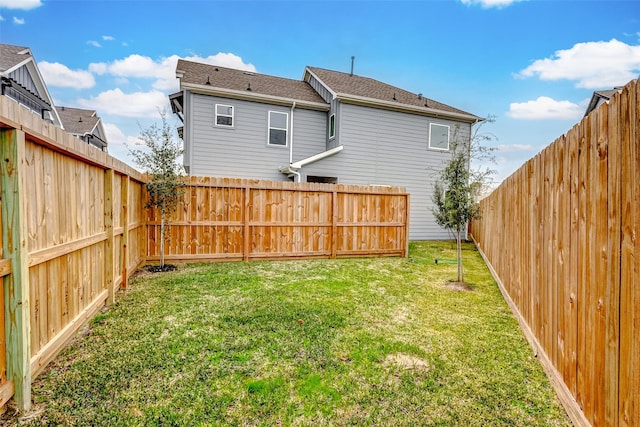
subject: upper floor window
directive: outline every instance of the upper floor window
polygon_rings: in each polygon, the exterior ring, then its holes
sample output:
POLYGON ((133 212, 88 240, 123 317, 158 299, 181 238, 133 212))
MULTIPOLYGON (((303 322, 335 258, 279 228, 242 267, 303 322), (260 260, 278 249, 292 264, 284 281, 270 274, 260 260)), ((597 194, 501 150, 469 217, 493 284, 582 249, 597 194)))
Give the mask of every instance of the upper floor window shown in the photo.
POLYGON ((270 111, 269 114, 268 127, 269 135, 268 144, 270 145, 287 146, 288 113, 285 113, 270 111))
POLYGON ((333 115, 330 115, 329 124, 329 137, 330 139, 335 137, 335 114, 331 114, 333 115))
POLYGON ((215 107, 215 125, 225 127, 234 127, 234 107, 230 105, 216 104, 215 107))
POLYGON ((429 141, 429 148, 433 149, 442 150, 449 150, 449 135, 450 127, 447 125, 443 125, 432 123, 430 124, 429 141))

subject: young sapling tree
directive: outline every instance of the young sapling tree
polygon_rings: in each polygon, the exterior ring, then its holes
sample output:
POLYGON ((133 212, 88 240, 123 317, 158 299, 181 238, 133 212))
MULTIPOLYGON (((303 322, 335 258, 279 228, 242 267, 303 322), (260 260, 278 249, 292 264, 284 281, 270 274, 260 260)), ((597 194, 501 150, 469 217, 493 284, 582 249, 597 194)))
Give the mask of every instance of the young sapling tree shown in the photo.
POLYGON ((161 125, 154 124, 147 128, 142 130, 138 138, 139 144, 145 148, 129 150, 136 164, 149 174, 149 180, 146 184, 148 196, 147 208, 155 208, 159 211, 161 220, 160 233, 160 269, 165 270, 165 235, 167 218, 176 210, 180 197, 183 192, 183 184, 184 170, 178 161, 183 152, 182 145, 175 134, 175 130, 169 125, 165 113, 161 112, 161 125))

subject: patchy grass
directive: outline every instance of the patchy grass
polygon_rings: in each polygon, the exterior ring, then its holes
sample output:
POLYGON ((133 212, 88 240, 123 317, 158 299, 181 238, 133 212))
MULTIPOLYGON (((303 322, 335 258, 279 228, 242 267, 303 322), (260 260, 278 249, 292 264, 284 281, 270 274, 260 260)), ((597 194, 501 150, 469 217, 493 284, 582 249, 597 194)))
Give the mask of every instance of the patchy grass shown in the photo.
POLYGON ((130 290, 107 312, 98 315, 33 384, 36 411, 19 423, 30 425, 366 425, 497 426, 570 425, 545 376, 473 245, 464 245, 466 280, 474 289, 469 292, 452 291, 445 286, 455 275, 456 265, 433 261, 455 257, 455 247, 449 242, 411 243, 411 259, 393 258, 202 264, 181 265, 178 271, 153 275, 146 273, 134 279, 130 290))

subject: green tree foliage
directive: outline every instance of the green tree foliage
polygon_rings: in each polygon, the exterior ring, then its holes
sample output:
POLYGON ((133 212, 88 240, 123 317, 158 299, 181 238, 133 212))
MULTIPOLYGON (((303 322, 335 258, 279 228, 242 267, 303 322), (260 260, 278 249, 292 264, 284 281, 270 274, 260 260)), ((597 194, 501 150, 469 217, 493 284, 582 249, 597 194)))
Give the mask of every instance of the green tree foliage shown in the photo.
POLYGON ((139 144, 145 148, 129 150, 135 163, 151 176, 146 185, 149 198, 146 208, 158 208, 161 218, 161 239, 160 244, 161 264, 163 268, 165 263, 164 255, 165 226, 167 217, 175 211, 180 197, 183 191, 183 184, 184 170, 178 161, 183 152, 182 145, 174 135, 174 129, 168 124, 165 113, 160 113, 162 125, 154 124, 148 128, 141 130, 139 137, 139 144))
MULTIPOLYGON (((432 199, 434 203, 433 213, 436 221, 439 225, 453 232, 456 238, 457 246, 458 282, 464 281, 461 247, 462 235, 469 220, 479 218, 481 213, 476 199, 481 190, 487 187, 490 182, 491 175, 495 172, 489 168, 471 170, 470 165, 471 161, 494 161, 491 147, 487 147, 484 143, 493 139, 492 135, 478 134, 479 125, 467 143, 459 143, 457 129, 454 138, 451 153, 451 158, 446 164, 435 184, 432 199)), ((485 121, 490 123, 494 121, 492 116, 485 121)))

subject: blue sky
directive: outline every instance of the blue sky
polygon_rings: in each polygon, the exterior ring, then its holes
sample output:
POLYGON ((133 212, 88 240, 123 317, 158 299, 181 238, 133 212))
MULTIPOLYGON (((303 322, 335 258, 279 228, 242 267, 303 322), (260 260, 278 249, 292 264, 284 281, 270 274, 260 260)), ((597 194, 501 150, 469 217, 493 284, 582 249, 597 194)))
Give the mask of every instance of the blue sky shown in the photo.
POLYGON ((96 109, 106 125, 111 154, 130 163, 125 144, 134 145, 141 129, 160 121, 158 112, 168 104, 166 95, 178 90, 174 65, 180 57, 300 80, 306 65, 348 72, 353 54, 356 74, 374 78, 484 117, 493 114, 497 121, 481 129, 496 136, 497 180, 503 179, 580 120, 593 91, 625 84, 640 74, 640 3, 636 0, 619 1, 575 0, 527 0, 317 1, 113 0, 0 0, 0 42, 30 47, 56 105, 96 109))

